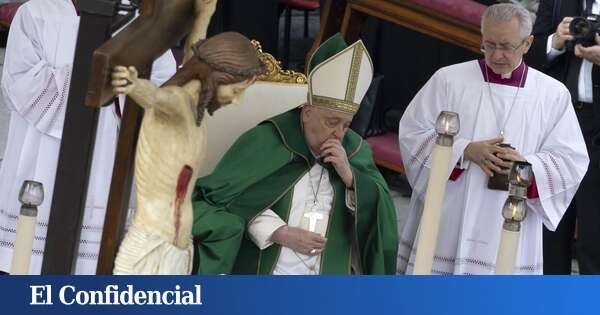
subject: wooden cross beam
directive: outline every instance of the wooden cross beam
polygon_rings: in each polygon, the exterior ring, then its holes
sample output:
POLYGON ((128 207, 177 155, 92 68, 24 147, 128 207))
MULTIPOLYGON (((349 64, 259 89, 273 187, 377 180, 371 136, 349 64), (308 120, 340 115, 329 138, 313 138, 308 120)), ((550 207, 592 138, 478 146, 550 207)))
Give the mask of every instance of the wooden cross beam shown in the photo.
POLYGON ((149 75, 148 69, 154 60, 183 38, 189 31, 192 25, 194 8, 193 0, 141 0, 140 5, 140 16, 115 36, 94 51, 91 77, 86 99, 86 105, 94 107, 100 107, 113 99, 114 95, 110 82, 113 67, 117 65, 133 66, 138 69, 147 69, 146 72, 140 70, 140 75, 149 75))
POLYGON ((73 66, 72 76, 67 105, 52 202, 45 245, 44 257, 41 274, 71 274, 74 268, 79 241, 86 198, 88 180, 92 159, 98 115, 98 108, 83 107, 86 87, 89 78, 92 52, 108 38, 113 19, 116 14, 117 0, 80 0, 77 5, 81 16, 73 66))
MULTIPOLYGON (((110 26, 117 13, 116 9, 121 0, 80 0, 79 7, 81 17, 71 85, 60 152, 54 196, 51 209, 42 274, 71 274, 74 268, 87 192, 87 185, 92 158, 99 107, 111 101, 115 95, 111 92, 110 79, 111 70, 116 64, 133 65, 147 78, 150 74, 152 61, 180 40, 188 31, 193 21, 193 0, 140 0, 140 16, 116 36, 105 42, 110 36, 110 26), (81 106, 85 102, 88 107, 81 106)), ((142 112, 131 99, 127 99, 120 132, 103 234, 97 273, 110 275, 117 249, 124 228, 131 186, 135 148, 142 112)))

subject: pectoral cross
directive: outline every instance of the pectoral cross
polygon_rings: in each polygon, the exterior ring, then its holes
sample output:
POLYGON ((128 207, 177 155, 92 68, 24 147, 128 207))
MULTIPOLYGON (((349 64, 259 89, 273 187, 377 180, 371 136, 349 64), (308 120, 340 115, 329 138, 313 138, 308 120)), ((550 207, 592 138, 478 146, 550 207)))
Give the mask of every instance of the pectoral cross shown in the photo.
POLYGON ((318 220, 320 220, 324 219, 324 215, 322 213, 314 211, 312 211, 305 213, 303 216, 309 220, 309 231, 311 232, 315 232, 316 230, 316 225, 318 220))

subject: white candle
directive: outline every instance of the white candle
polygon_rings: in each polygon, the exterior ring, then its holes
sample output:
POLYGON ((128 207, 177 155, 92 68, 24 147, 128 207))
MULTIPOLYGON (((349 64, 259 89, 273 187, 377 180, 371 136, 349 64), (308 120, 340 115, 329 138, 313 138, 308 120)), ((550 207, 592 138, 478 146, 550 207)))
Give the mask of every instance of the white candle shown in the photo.
POLYGON ((514 268, 516 262, 516 258, 520 233, 520 232, 509 231, 505 229, 502 229, 501 236, 500 244, 497 257, 496 266, 496 274, 501 275, 508 275, 513 274, 514 268))
POLYGON ((10 272, 11 275, 27 275, 29 272, 30 259, 32 254, 32 248, 36 224, 36 216, 30 216, 21 214, 17 220, 16 235, 10 272))
POLYGON ((452 147, 435 144, 433 148, 432 155, 431 171, 428 183, 418 239, 418 245, 415 260, 413 274, 427 275, 431 273, 433 262, 433 257, 435 252, 442 206, 448 177, 449 164, 451 159, 452 151, 452 147))

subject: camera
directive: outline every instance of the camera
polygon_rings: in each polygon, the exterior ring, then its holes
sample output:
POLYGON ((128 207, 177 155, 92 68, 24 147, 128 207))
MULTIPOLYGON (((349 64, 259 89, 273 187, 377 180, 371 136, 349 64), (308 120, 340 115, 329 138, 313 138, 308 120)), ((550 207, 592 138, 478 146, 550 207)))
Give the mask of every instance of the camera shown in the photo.
POLYGON ((590 15, 585 17, 574 17, 572 21, 570 22, 569 27, 570 34, 574 37, 574 44, 580 44, 585 47, 593 46, 596 45, 595 37, 596 33, 600 33, 600 16, 596 15, 590 15))

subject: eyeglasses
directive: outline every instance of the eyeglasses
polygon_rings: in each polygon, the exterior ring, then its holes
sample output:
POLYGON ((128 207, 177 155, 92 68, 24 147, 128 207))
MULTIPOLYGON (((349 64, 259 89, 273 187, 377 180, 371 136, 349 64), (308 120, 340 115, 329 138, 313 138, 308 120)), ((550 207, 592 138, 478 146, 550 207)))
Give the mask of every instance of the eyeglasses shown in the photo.
POLYGON ((512 54, 526 42, 524 39, 521 43, 515 46, 515 45, 506 44, 506 45, 497 45, 490 43, 482 43, 480 47, 481 52, 485 53, 487 52, 492 53, 497 50, 505 54, 512 54))

